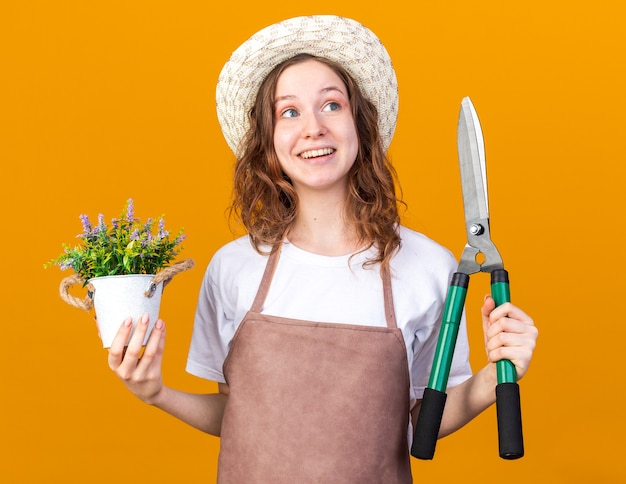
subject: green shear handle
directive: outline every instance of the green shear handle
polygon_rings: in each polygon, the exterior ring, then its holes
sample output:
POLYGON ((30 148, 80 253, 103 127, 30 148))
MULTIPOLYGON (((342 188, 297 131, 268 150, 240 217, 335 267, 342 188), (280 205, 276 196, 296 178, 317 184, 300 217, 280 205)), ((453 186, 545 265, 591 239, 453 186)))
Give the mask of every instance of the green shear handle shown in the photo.
MULTIPOLYGON (((469 284, 469 275, 457 271, 453 276, 447 295, 442 323, 428 385, 425 390, 415 430, 410 454, 419 459, 433 459, 447 395, 445 393, 458 333, 459 326, 469 284)), ((522 432, 520 400, 515 367, 509 360, 503 360, 496 363, 498 381, 496 396, 500 457, 507 459, 514 459, 524 456, 522 432)), ((497 306, 510 301, 508 274, 504 269, 496 269, 491 274, 491 291, 497 306)))
POLYGON ((459 329, 459 325, 465 302, 469 281, 469 275, 457 271, 453 276, 447 294, 442 323, 428 385, 424 392, 419 414, 416 425, 410 454, 419 459, 429 459, 433 458, 447 396, 445 392, 459 329))
MULTIPOLYGON (((508 360, 501 360, 496 363, 497 370, 496 405, 498 426, 499 454, 502 459, 516 459, 524 456, 524 450, 522 429, 520 395, 515 366, 508 360)), ((510 294, 508 274, 506 270, 500 269, 491 272, 491 292, 497 307, 510 301, 510 294)))

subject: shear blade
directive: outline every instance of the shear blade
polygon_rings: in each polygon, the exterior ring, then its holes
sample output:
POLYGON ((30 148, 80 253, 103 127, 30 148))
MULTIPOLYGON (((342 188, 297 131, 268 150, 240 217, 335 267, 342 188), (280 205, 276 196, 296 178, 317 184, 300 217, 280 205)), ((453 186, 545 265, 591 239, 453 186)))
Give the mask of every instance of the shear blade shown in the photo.
POLYGON ((488 219, 489 215, 487 189, 486 168, 484 142, 480 123, 475 109, 469 97, 465 97, 462 101, 459 117, 457 138, 464 204, 466 220, 488 219))
POLYGON ((467 234, 468 239, 459 264, 459 272, 470 274, 480 271, 489 272, 503 268, 502 259, 497 249, 491 240, 487 191, 485 152, 482 131, 476 112, 470 99, 467 97, 462 100, 458 129, 458 147, 467 234), (481 263, 477 260, 478 254, 485 256, 481 263))

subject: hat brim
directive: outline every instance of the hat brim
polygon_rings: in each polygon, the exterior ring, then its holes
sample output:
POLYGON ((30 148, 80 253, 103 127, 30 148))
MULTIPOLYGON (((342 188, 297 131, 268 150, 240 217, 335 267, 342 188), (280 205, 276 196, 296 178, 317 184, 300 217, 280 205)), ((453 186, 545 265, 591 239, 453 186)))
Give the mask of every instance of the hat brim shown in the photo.
POLYGON ((373 32, 354 20, 338 16, 320 15, 293 18, 271 25, 259 31, 242 44, 232 55, 223 68, 219 76, 216 91, 216 100, 218 120, 227 143, 236 156, 241 155, 241 142, 249 128, 248 114, 254 103, 258 89, 266 77, 278 64, 300 53, 305 53, 329 59, 342 65, 353 78, 367 98, 374 103, 378 111, 379 128, 384 150, 388 149, 395 130, 398 105, 398 90, 396 76, 388 52, 373 32))

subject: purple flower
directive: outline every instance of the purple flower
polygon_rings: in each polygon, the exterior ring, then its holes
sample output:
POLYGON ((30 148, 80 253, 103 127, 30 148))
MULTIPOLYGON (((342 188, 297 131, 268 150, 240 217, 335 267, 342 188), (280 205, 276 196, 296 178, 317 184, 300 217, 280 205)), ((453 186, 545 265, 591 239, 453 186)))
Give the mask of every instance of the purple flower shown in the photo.
POLYGON ((87 215, 85 214, 81 214, 80 217, 83 227, 83 234, 81 235, 90 235, 92 230, 92 226, 87 215))
POLYGON ((117 218, 113 218, 112 221, 112 226, 113 230, 117 230, 119 223, 117 218))
POLYGON ((165 222, 163 217, 161 217, 159 221, 158 229, 158 233, 157 237, 160 239, 164 238, 166 235, 166 234, 164 230, 164 224, 165 222))
POLYGON ((95 234, 104 233, 106 232, 106 227, 104 222, 104 218, 103 214, 99 214, 98 217, 98 225, 94 228, 93 232, 94 236, 95 234))
POLYGON ((136 229, 131 233, 130 238, 130 240, 139 240, 139 233, 138 229, 136 229))
POLYGON ((134 218, 134 208, 133 201, 132 199, 128 199, 127 206, 127 210, 126 217, 129 222, 133 222, 134 218))

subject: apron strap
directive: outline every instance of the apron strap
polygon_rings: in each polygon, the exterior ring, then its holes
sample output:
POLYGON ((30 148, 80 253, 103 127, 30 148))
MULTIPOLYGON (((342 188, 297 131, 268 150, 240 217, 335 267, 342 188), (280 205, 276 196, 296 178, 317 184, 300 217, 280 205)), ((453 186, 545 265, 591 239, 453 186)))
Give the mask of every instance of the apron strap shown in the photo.
POLYGON ((282 246, 282 242, 275 246, 269 256, 264 273, 257 292, 256 296, 250 309, 253 312, 260 313, 269 290, 271 283, 277 264, 282 246))
POLYGON ((381 275, 383 282, 383 286, 384 302, 386 322, 388 328, 393 329, 397 328, 397 323, 395 315, 395 311, 394 307, 392 290, 390 273, 388 269, 381 269, 381 275))
MULTIPOLYGON (((269 290, 278 261, 283 242, 275 246, 269 256, 264 273, 250 311, 258 313, 262 311, 263 305, 269 290)), ((389 270, 381 270, 381 276, 383 284, 384 308, 387 327, 391 329, 397 328, 390 275, 389 270)))

